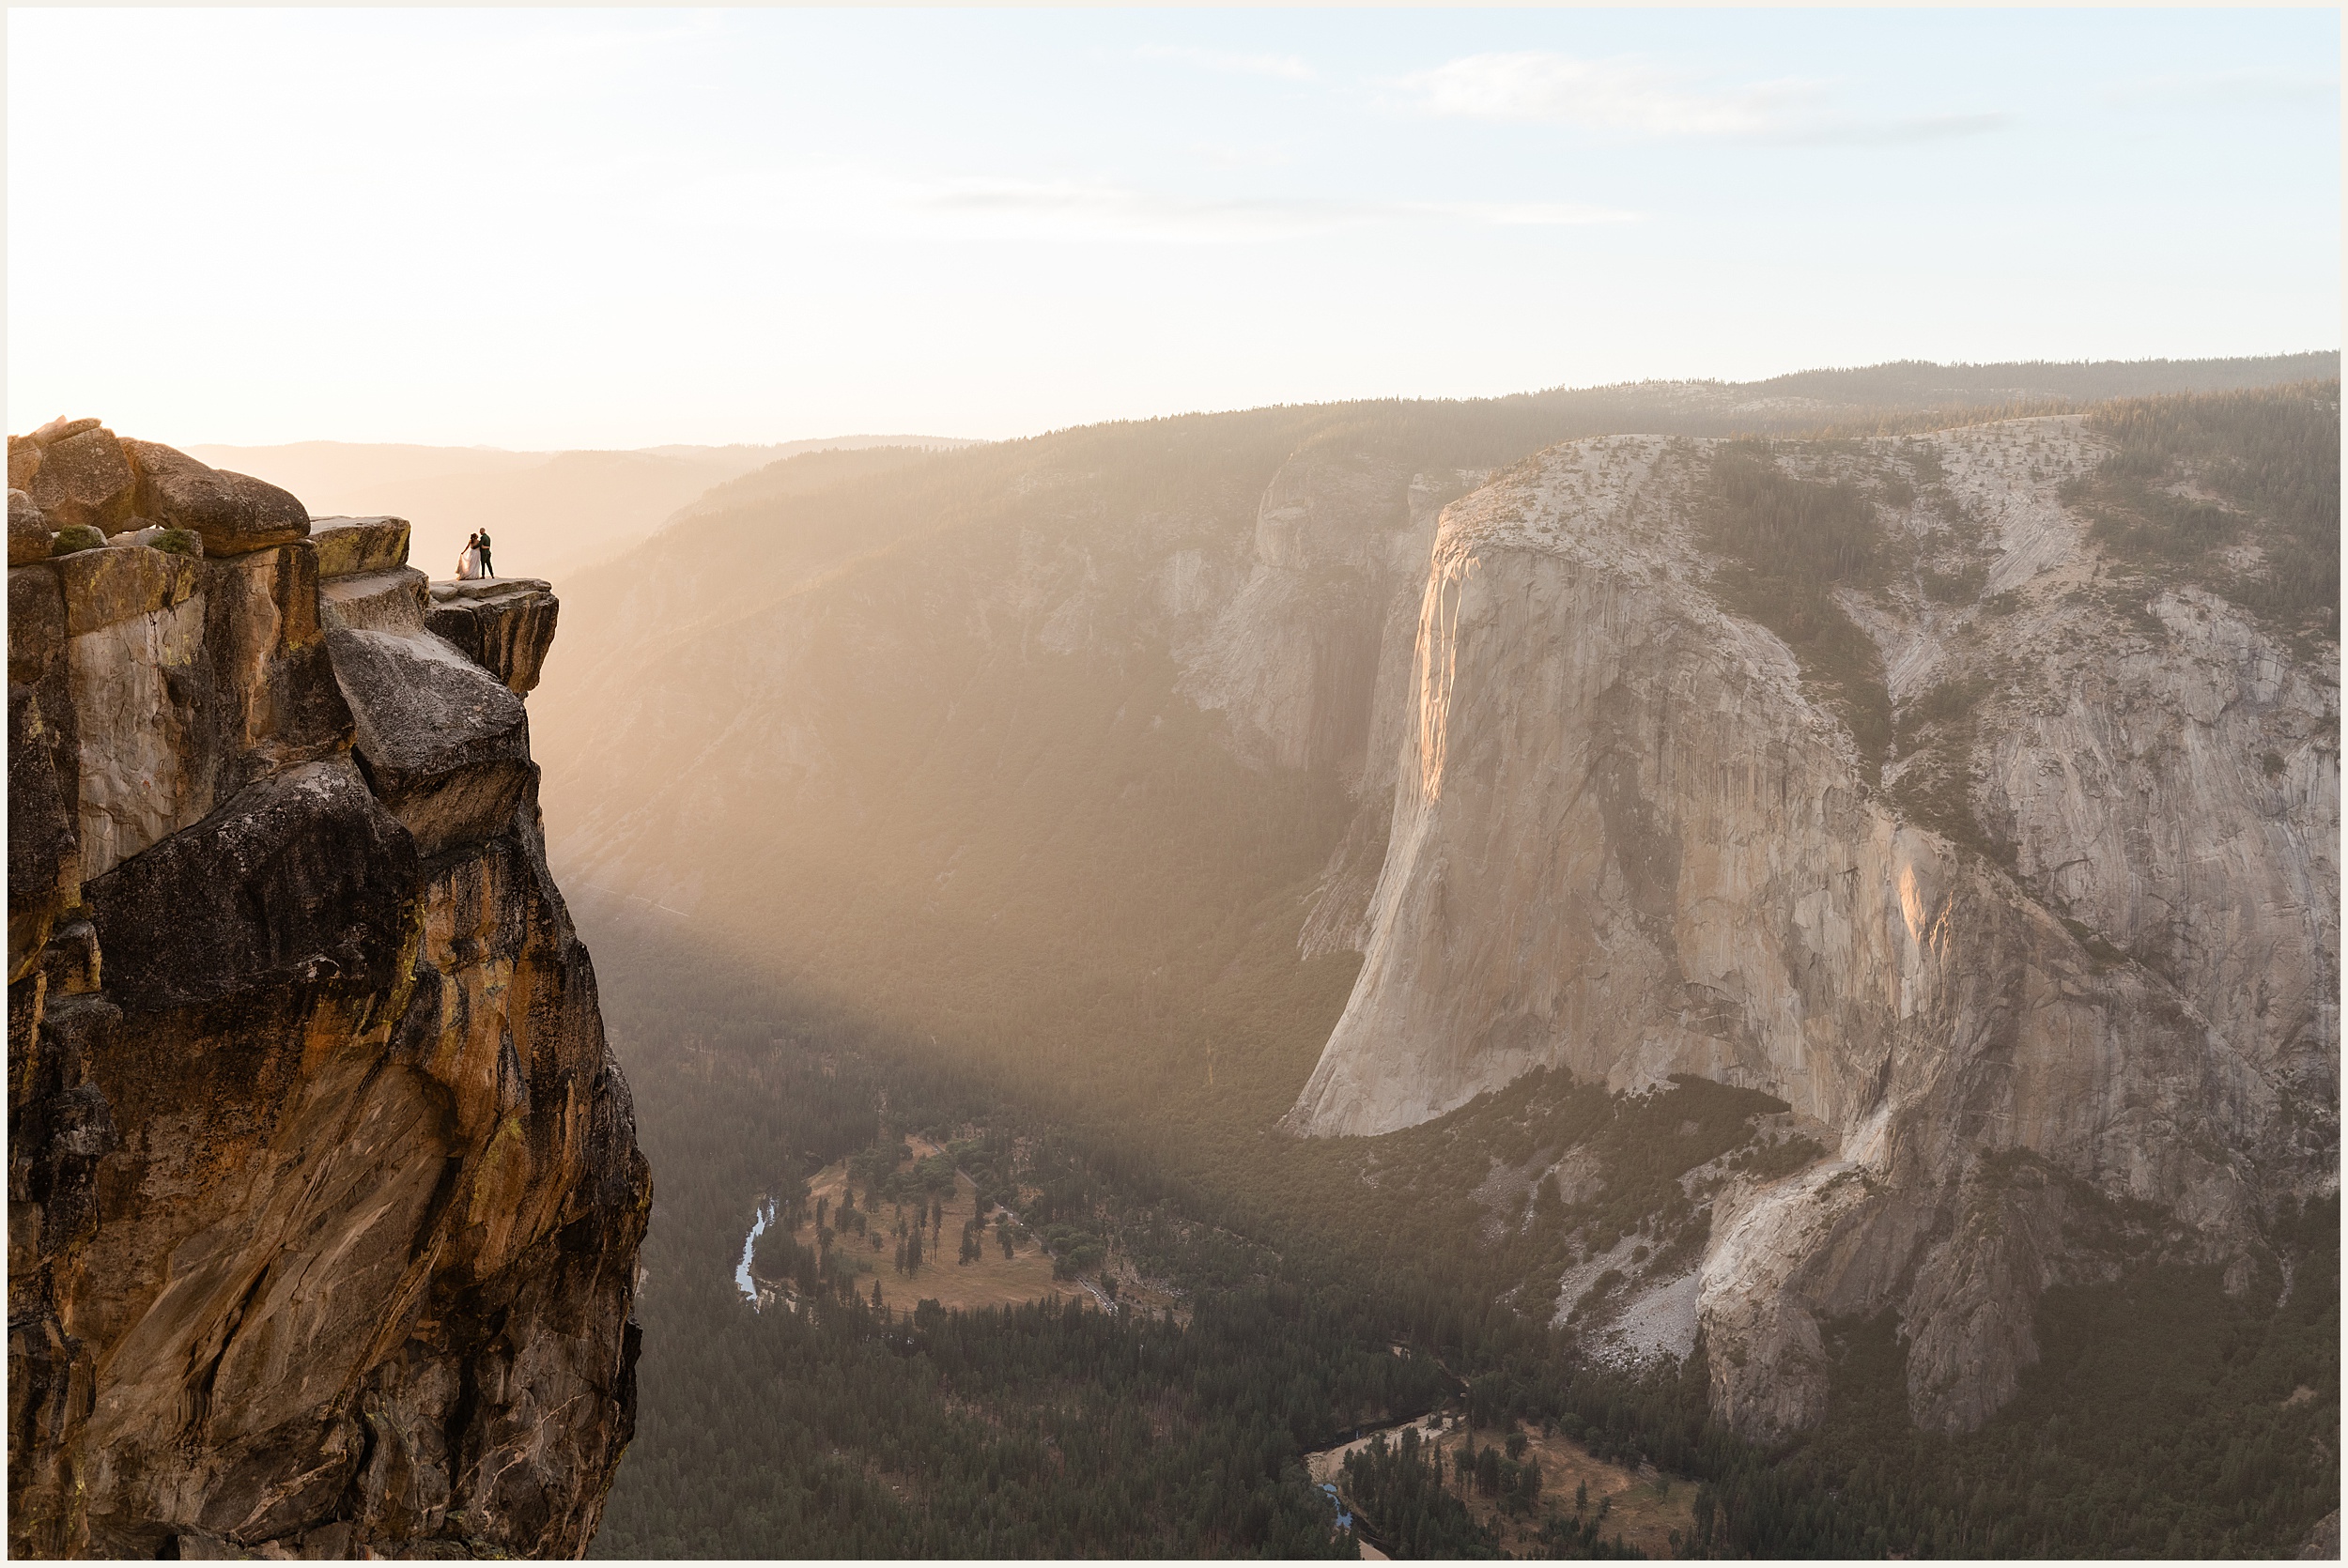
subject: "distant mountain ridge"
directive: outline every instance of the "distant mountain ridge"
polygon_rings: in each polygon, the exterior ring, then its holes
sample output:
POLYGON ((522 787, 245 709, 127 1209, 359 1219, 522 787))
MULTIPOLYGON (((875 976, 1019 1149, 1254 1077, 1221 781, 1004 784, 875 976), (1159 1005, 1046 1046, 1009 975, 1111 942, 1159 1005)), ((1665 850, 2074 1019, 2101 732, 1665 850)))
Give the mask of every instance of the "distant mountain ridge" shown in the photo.
POLYGON ((852 435, 764 445, 691 446, 675 444, 631 450, 512 451, 495 448, 315 441, 270 446, 197 445, 184 449, 206 463, 267 480, 301 496, 315 515, 399 515, 414 525, 414 560, 436 577, 451 576, 463 541, 477 528, 492 531, 500 570, 555 578, 622 552, 649 536, 662 520, 716 485, 802 453, 882 447, 946 450, 968 443, 956 438, 919 436, 852 435))
POLYGON ((2335 378, 2340 375, 2340 354, 2332 351, 2227 359, 2098 361, 2015 361, 1976 364, 1902 361, 1863 367, 1798 372, 1744 385, 1740 390, 1759 395, 1806 395, 1872 403, 1903 403, 1931 406, 1973 403, 1987 399, 2061 398, 2095 400, 2177 392, 2230 391, 2295 380, 2335 378))

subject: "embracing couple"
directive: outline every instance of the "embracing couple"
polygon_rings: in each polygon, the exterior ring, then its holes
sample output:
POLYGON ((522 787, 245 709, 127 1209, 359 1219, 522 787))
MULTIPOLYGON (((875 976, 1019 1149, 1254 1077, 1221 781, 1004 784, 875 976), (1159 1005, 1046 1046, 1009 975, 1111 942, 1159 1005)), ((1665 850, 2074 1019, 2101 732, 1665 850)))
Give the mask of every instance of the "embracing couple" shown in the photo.
POLYGON ((458 580, 472 580, 493 576, 490 536, 485 529, 472 533, 460 554, 457 574, 458 580))

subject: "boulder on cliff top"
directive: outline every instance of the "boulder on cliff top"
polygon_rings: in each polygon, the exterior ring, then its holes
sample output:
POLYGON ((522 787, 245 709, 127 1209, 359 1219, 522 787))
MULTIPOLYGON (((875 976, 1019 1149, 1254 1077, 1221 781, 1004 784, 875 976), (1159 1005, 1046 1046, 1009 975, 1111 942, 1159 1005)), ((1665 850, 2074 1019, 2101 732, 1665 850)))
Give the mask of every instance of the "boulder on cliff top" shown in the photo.
POLYGON ((30 498, 53 526, 88 525, 105 531, 118 528, 134 515, 138 477, 125 453, 123 444, 112 432, 93 422, 78 422, 76 433, 47 441, 26 488, 30 498))
POLYGON ((542 579, 510 578, 433 583, 429 628, 520 695, 535 688, 555 631, 560 601, 542 579))
MULTIPOLYGON (((207 555, 226 556, 241 554, 307 537, 311 521, 301 502, 288 492, 250 476, 214 469, 161 443, 132 439, 119 443, 136 475, 136 514, 167 526, 191 530, 201 536, 207 555)), ((42 475, 57 458, 54 447, 43 457, 42 475)))
POLYGON ((410 532, 409 520, 393 516, 337 516, 312 518, 310 535, 317 553, 320 579, 384 572, 407 564, 410 532))

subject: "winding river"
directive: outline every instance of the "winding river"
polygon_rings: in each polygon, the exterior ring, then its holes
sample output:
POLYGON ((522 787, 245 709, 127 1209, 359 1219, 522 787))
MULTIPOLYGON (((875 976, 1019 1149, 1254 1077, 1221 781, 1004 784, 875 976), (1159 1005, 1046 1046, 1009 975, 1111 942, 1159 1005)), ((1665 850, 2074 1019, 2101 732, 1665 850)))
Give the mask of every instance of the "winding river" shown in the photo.
POLYGON ((772 1201, 762 1201, 754 1211, 754 1222, 745 1242, 735 1274, 737 1285, 755 1311, 758 1306, 758 1293, 751 1268, 755 1245, 760 1236, 774 1218, 775 1209, 772 1201))

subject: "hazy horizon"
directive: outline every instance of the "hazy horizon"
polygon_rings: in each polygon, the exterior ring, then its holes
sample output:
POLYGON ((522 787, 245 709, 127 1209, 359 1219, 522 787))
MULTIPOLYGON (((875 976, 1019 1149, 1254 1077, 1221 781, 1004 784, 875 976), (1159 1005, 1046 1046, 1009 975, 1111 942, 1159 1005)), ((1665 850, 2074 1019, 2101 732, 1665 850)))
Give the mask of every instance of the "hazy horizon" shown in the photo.
POLYGON ((327 439, 551 450, 773 442, 829 430, 927 430, 982 439, 1188 411, 1390 397, 1466 398, 1652 378, 1747 380, 1834 363, 2192 358, 2283 352, 2339 342, 2338 16, 2325 12, 1672 13, 1567 12, 56 11, 10 13, 10 427, 68 412, 203 445, 327 439), (78 95, 107 80, 109 113, 88 115, 78 95))
MULTIPOLYGON (((1972 369, 2008 363, 2075 367, 2293 359, 2342 352, 2339 347, 2307 346, 2232 354, 2103 359, 1936 361, 1910 357, 1855 364, 1810 364, 1741 379, 1705 376, 1633 377, 1600 383, 1561 383, 1452 397, 1404 392, 1357 398, 1347 397, 1165 409, 1153 413, 1111 415, 1058 425, 976 438, 950 432, 849 432, 822 436, 779 436, 726 441, 679 439, 657 442, 515 446, 482 440, 423 440, 359 436, 296 437, 275 441, 185 438, 179 444, 219 465, 231 466, 231 454, 318 448, 466 453, 490 458, 549 458, 580 453, 640 454, 823 450, 834 444, 919 443, 978 444, 1026 439, 1097 425, 1209 415, 1244 413, 1277 407, 1332 407, 1370 402, 1487 402, 1513 397, 1565 392, 1595 392, 1651 386, 1754 387, 1797 377, 1847 374, 1906 364, 1938 364, 1946 369, 1972 369)), ((40 416, 11 410, 10 423, 29 430, 51 417, 91 417, 91 410, 59 409, 40 416)))

